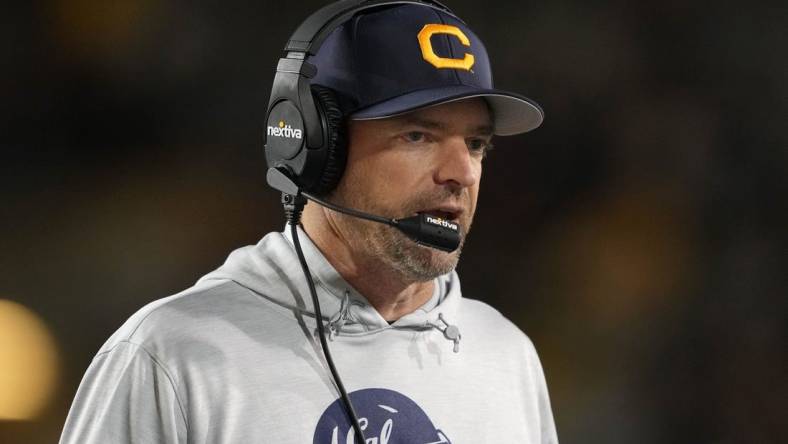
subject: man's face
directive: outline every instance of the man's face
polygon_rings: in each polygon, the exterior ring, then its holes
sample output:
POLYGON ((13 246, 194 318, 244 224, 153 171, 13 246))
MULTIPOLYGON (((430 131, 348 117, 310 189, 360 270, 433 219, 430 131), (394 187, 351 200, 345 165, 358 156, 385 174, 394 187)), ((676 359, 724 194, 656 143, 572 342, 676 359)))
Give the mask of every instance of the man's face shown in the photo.
POLYGON ((356 254, 365 255, 371 262, 394 268, 412 281, 426 281, 450 271, 456 266, 464 240, 470 228, 476 206, 483 158, 492 136, 491 116, 484 100, 476 98, 442 104, 392 118, 350 122, 348 129, 349 148, 347 165, 341 181, 329 199, 342 205, 390 218, 402 218, 421 213, 428 213, 459 224, 461 232, 461 247, 450 253, 419 245, 393 227, 333 213, 336 226, 356 254))

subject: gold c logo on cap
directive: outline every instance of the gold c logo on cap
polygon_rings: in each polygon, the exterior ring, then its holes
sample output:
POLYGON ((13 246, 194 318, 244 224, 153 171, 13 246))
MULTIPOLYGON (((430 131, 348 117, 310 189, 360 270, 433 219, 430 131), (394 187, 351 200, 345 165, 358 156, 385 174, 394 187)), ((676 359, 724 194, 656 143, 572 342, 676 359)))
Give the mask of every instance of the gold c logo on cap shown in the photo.
POLYGON ((467 36, 456 26, 440 24, 427 24, 418 34, 418 40, 424 60, 425 60, 437 68, 449 68, 470 70, 473 65, 475 60, 473 54, 465 53, 463 59, 445 58, 439 56, 434 52, 431 41, 431 37, 436 34, 446 34, 456 36, 464 46, 470 46, 470 42, 467 36))

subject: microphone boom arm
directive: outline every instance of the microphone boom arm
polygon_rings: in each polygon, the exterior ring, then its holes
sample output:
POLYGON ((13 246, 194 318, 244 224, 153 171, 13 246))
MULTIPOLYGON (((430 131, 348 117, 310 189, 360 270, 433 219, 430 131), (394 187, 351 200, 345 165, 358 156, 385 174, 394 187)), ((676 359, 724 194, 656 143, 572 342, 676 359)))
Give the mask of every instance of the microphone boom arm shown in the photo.
POLYGON ((362 212, 348 208, 342 207, 329 202, 315 196, 309 193, 301 191, 301 194, 308 199, 313 201, 320 205, 328 208, 332 210, 352 216, 368 220, 385 224, 390 226, 397 227, 399 224, 397 219, 391 219, 362 212))

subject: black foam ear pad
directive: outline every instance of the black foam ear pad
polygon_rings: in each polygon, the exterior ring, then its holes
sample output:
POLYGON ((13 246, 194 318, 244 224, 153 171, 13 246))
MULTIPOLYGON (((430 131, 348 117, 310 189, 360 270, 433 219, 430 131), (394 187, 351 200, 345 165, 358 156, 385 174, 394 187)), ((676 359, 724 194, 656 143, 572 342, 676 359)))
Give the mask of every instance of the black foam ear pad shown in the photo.
POLYGON ((325 195, 334 189, 338 183, 344 171, 347 158, 346 131, 343 113, 333 90, 320 85, 312 85, 313 96, 326 125, 326 157, 321 176, 314 186, 313 192, 318 195, 325 195))

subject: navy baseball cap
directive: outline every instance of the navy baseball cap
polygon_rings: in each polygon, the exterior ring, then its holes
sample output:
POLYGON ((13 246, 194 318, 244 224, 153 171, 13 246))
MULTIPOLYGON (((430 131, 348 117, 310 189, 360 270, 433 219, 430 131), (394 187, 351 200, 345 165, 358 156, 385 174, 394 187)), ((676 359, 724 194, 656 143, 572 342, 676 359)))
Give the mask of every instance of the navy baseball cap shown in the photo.
POLYGON ((511 135, 529 131, 539 126, 543 119, 543 112, 539 105, 527 98, 510 92, 494 89, 489 59, 482 41, 458 18, 446 12, 426 6, 408 4, 377 8, 359 13, 332 32, 309 62, 317 66, 317 74, 310 82, 333 89, 337 94, 342 109, 352 120, 369 120, 397 116, 417 109, 448 102, 476 97, 485 98, 493 114, 494 131, 495 135, 511 135))

